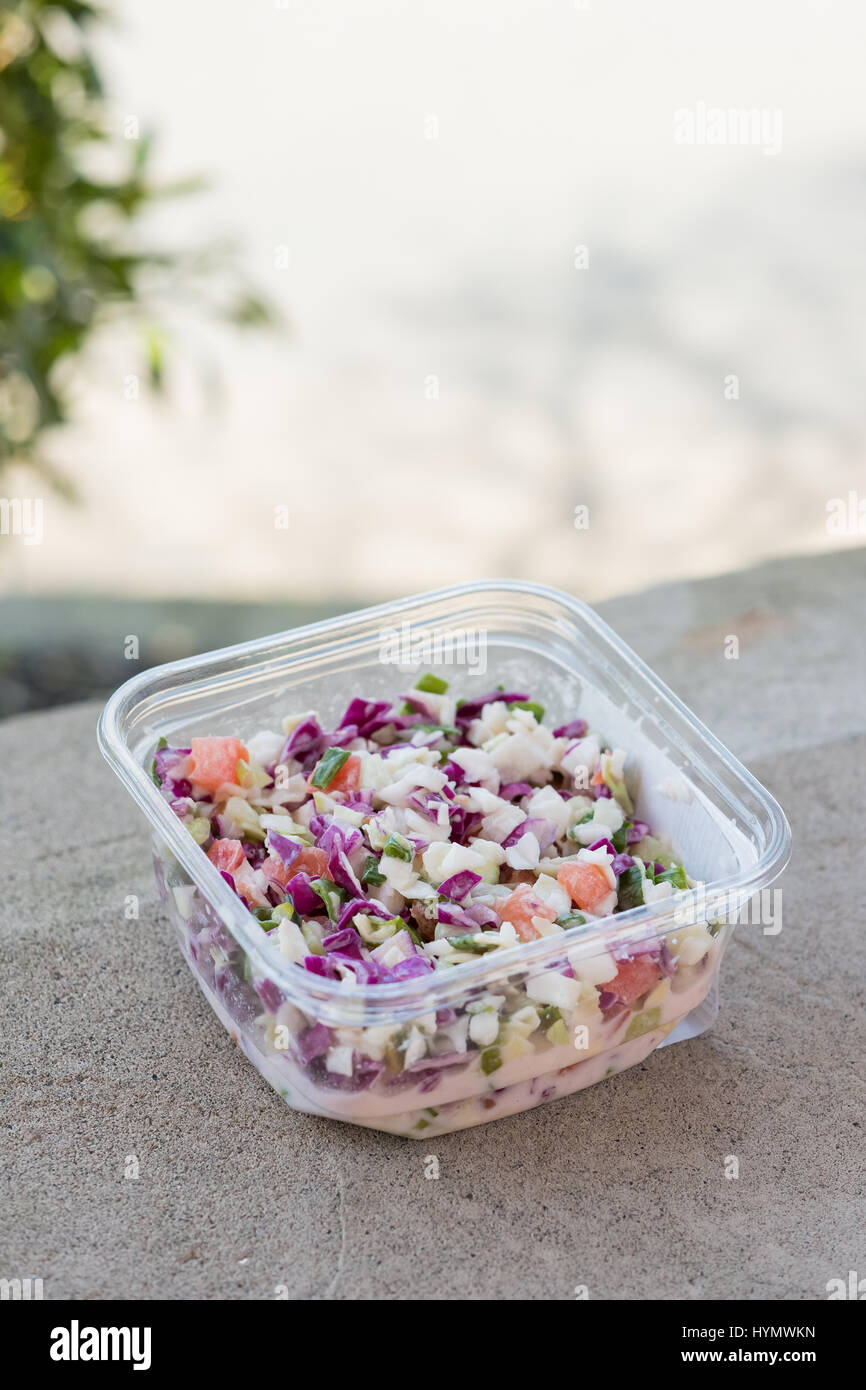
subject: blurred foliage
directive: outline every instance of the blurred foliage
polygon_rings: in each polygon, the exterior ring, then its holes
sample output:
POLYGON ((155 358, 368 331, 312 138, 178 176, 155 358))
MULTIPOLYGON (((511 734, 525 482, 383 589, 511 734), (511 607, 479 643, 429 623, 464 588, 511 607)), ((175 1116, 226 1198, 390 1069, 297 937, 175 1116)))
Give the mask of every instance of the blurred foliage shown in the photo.
POLYGON ((270 308, 243 284, 229 248, 213 246, 191 252, 159 252, 138 247, 135 234, 139 217, 158 199, 187 195, 203 185, 197 180, 159 186, 151 177, 152 141, 133 117, 112 123, 100 77, 87 41, 92 26, 108 20, 104 10, 80 1, 0 0, 0 470, 11 461, 31 463, 67 492, 70 485, 54 471, 44 452, 44 432, 67 418, 63 387, 64 368, 101 324, 119 315, 131 316, 141 331, 144 376, 156 390, 165 383, 165 336, 154 307, 167 292, 174 302, 180 295, 239 326, 261 326, 274 321, 270 308))

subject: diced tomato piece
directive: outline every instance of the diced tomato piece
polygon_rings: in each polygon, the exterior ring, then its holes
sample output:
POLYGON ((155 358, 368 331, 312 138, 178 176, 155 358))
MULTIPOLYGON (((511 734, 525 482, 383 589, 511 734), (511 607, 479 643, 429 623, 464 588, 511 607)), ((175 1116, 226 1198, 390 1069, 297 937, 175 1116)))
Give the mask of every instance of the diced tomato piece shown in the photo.
POLYGON ((338 791, 344 792, 356 791, 360 785, 361 765, 361 758, 356 754, 352 753, 325 788, 316 788, 313 784, 312 780, 314 773, 311 773, 307 780, 307 787, 309 791, 323 790, 327 795, 338 791))
POLYGON ((306 780, 306 787, 309 792, 323 791, 327 794, 338 791, 356 791, 360 783, 361 759, 356 755, 350 755, 342 767, 325 787, 318 787, 312 782, 316 769, 311 772, 306 780))
POLYGON ((604 784, 605 780, 604 774, 600 766, 592 776, 590 785, 597 786, 604 784))
POLYGON ((356 791, 360 785, 361 765, 361 758, 356 754, 351 754, 343 766, 329 784, 326 790, 329 794, 338 791, 345 792, 356 791))
POLYGON ((326 874, 328 863, 328 856, 325 851, 317 847, 303 848, 290 867, 290 877, 301 872, 305 872, 312 878, 318 878, 326 874))
POLYGON ((273 856, 266 857, 261 865, 262 872, 268 881, 284 889, 289 878, 293 875, 294 869, 284 865, 278 857, 273 856))
POLYGON ((235 875, 235 886, 238 892, 250 906, 270 906, 269 900, 257 881, 257 873, 251 867, 247 861, 239 867, 235 875))
POLYGON ((312 878, 322 877, 326 872, 328 864, 328 856, 326 852, 316 847, 303 848, 290 865, 286 866, 276 856, 269 856, 262 864, 262 871, 269 880, 284 889, 292 877, 304 871, 312 878))
POLYGON ((532 917, 539 917, 551 922, 556 919, 556 910, 541 899, 528 884, 520 883, 498 909, 503 920, 511 922, 520 940, 528 941, 540 938, 541 934, 532 921, 532 917))
POLYGON ((206 855, 219 870, 232 874, 246 860, 241 841, 226 838, 215 840, 206 855))
POLYGON ((654 986, 661 977, 661 971, 656 963, 645 956, 638 956, 631 960, 618 961, 617 975, 609 982, 605 982, 602 988, 614 994, 626 1004, 631 1004, 654 986))
POLYGON ((595 912, 604 898, 612 892, 609 880, 602 866, 597 863, 582 861, 575 861, 561 866, 557 873, 557 880, 569 895, 573 903, 583 909, 595 912))
POLYGON ((204 737, 192 739, 188 773, 189 778, 207 791, 214 792, 224 783, 237 783, 236 766, 239 759, 248 760, 248 749, 235 737, 204 737))

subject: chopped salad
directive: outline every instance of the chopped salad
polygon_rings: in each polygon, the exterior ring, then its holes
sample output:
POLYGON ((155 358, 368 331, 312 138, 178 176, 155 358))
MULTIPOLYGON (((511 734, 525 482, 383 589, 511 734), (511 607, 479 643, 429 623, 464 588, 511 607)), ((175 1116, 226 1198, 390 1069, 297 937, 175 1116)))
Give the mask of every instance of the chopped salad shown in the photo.
MULTIPOLYGON (((353 698, 336 728, 327 731, 312 711, 287 717, 280 730, 264 730, 245 742, 234 736, 196 737, 183 749, 159 741, 151 773, 171 809, 285 956, 299 967, 350 988, 409 980, 442 971, 666 897, 695 885, 663 839, 636 817, 625 776, 625 750, 612 748, 580 718, 548 728, 543 707, 527 693, 496 689, 476 699, 455 700, 446 682, 428 673, 395 701, 353 698)), ((579 980, 564 958, 561 990, 592 988, 602 1012, 631 1005, 674 971, 667 946, 658 942, 653 950, 615 961, 604 952, 581 963, 579 980)), ((480 1008, 470 1023, 471 1040, 481 1049, 494 1043, 499 1019, 480 1008)), ((545 1000, 553 1028, 561 1017, 553 999, 545 1000)))

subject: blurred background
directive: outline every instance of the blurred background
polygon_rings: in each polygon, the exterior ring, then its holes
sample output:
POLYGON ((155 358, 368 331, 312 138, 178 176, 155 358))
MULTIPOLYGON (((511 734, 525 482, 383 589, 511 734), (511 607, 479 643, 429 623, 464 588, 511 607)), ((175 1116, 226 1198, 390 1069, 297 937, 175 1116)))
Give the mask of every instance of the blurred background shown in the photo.
POLYGON ((864 543, 856 503, 864 494, 866 90, 862 81, 863 13, 856 0, 658 0, 415 0, 411 6, 372 0, 118 0, 105 6, 20 0, 0 9, 0 714, 105 692, 140 667, 379 600, 462 580, 503 574, 558 585, 590 601, 672 579, 743 568, 768 557, 864 543), (843 525, 829 525, 834 501, 855 494, 843 525))

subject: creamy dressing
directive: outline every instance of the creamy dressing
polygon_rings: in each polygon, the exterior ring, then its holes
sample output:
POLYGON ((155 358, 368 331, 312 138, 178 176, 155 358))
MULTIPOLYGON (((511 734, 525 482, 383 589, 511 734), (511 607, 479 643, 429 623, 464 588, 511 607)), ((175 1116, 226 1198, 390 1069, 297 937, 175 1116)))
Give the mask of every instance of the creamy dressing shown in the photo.
POLYGON ((438 1113, 434 1116, 427 1110, 419 1110, 403 1116, 380 1120, 375 1127, 410 1138, 425 1139, 519 1113, 551 1100, 564 1097, 638 1063, 660 1044, 675 1025, 677 1019, 653 1031, 562 1069, 558 1072, 510 1086, 504 1090, 457 1102, 444 1108, 434 1107, 438 1113))
POLYGON ((684 989, 671 989, 660 1005, 659 1023, 653 1030, 625 1042, 624 1035, 634 1014, 630 1011, 590 1028, 590 1051, 578 1051, 572 1042, 546 1047, 505 1063, 488 1077, 481 1071, 477 1051, 466 1066, 444 1071, 440 1082, 431 1092, 422 1092, 416 1087, 371 1089, 353 1093, 316 1085, 289 1056, 262 1047, 238 1027, 217 995, 203 980, 189 955, 187 959, 206 997, 226 1028, 264 1077, 292 1108, 419 1139, 433 1136, 518 1113, 550 1099, 565 1096, 642 1061, 706 995, 717 972, 718 958, 715 952, 684 989))

